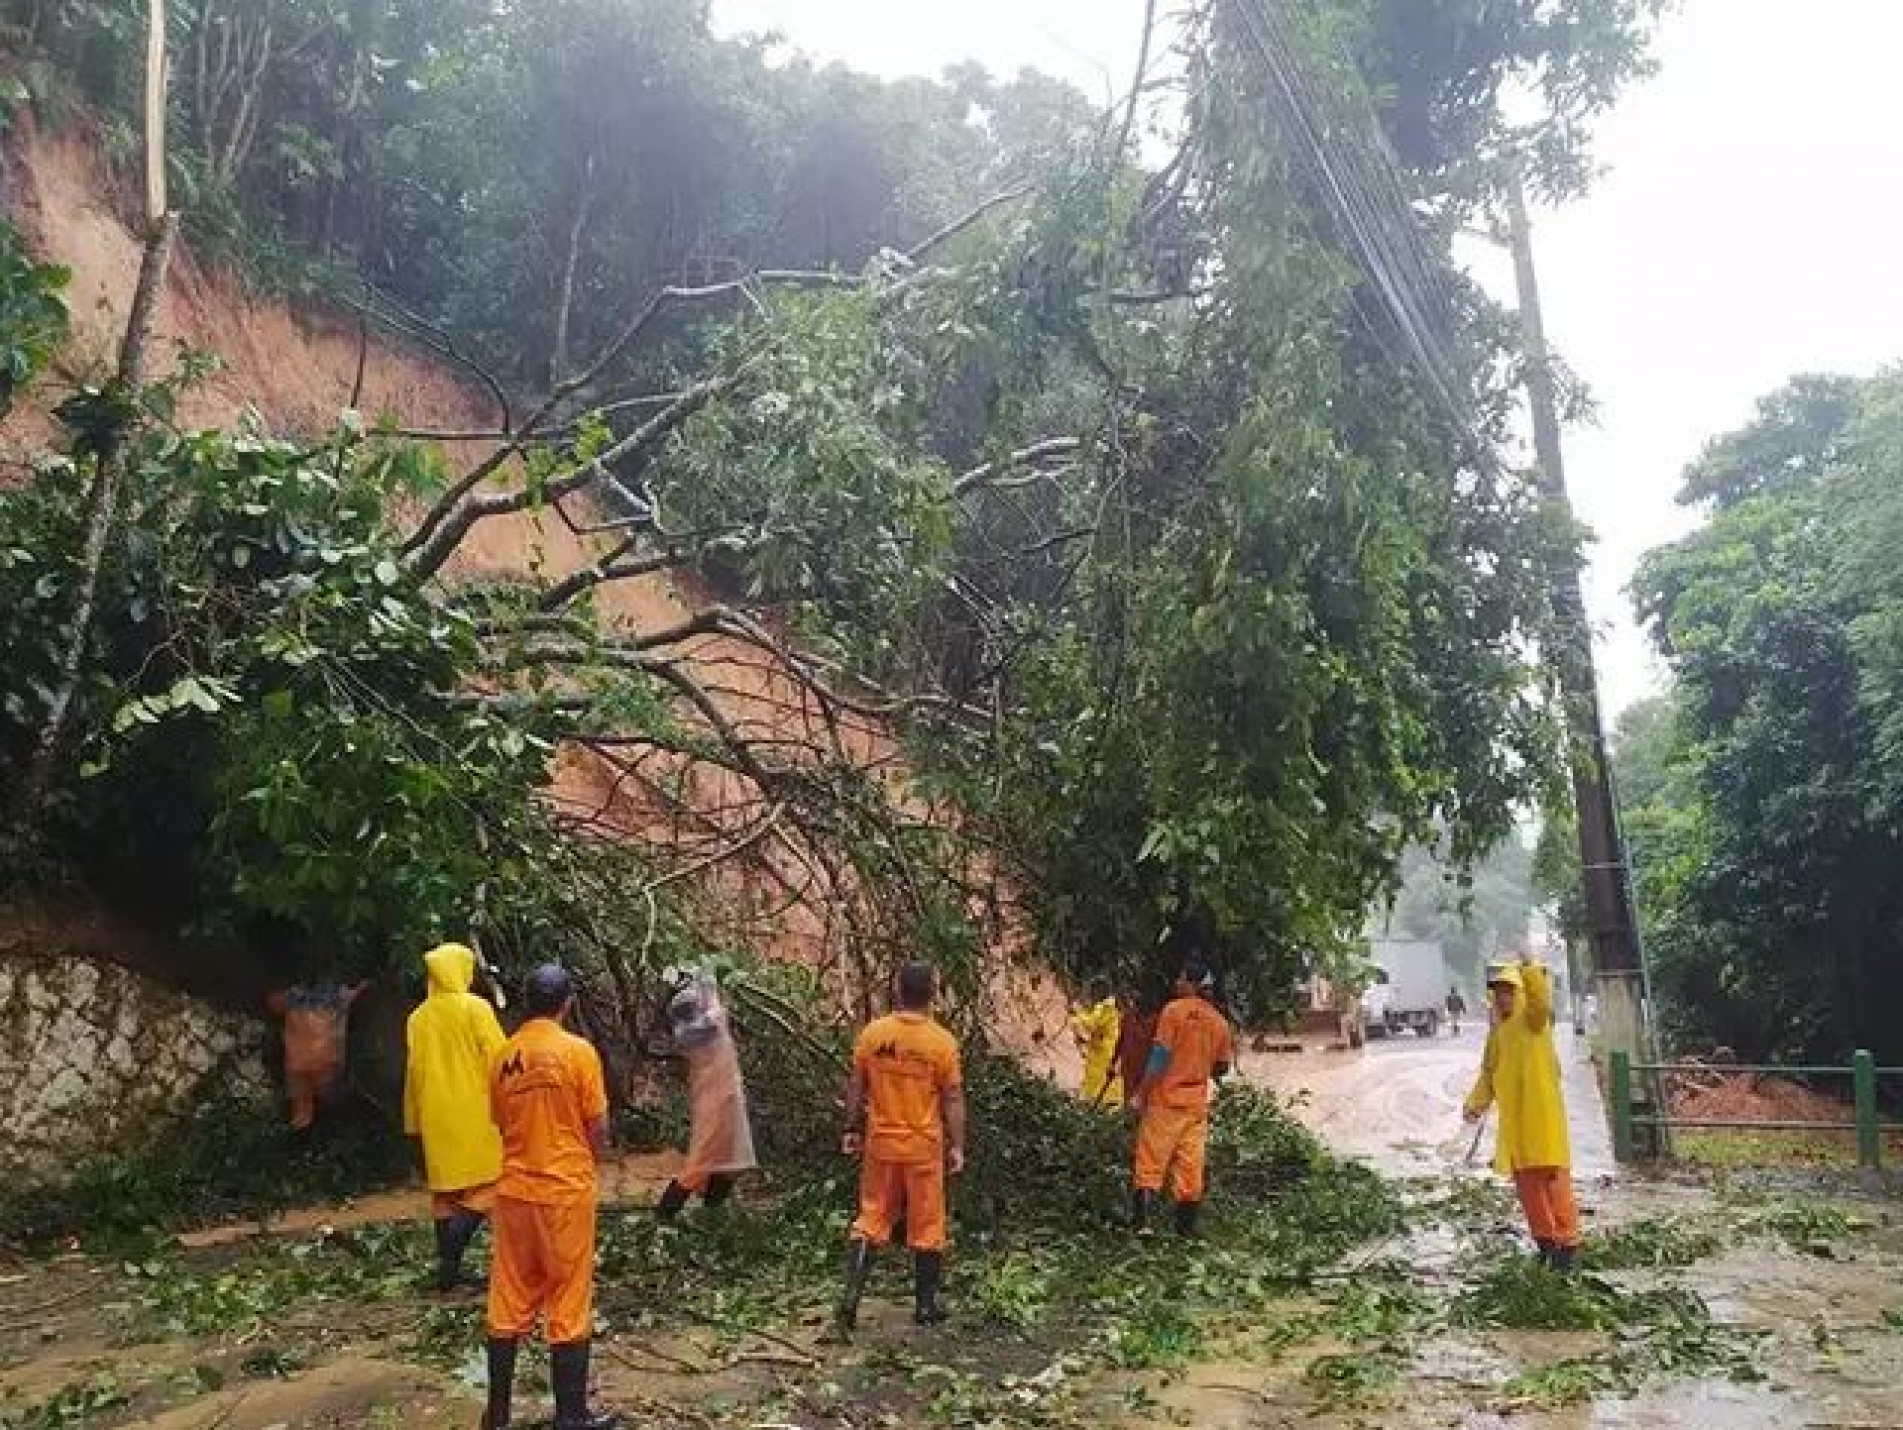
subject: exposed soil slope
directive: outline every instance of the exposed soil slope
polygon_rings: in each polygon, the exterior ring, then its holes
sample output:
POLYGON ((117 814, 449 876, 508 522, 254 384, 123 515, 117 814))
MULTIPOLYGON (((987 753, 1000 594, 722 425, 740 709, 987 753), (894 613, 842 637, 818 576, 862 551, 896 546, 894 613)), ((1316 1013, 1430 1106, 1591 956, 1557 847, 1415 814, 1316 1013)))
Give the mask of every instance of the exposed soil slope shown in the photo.
MULTIPOLYGON (((184 349, 216 352, 222 369, 187 395, 180 414, 188 424, 228 424, 251 412, 279 432, 316 433, 330 428, 352 403, 369 418, 391 417, 400 427, 450 432, 493 428, 497 417, 487 393, 427 353, 374 334, 364 341, 353 318, 257 295, 225 273, 206 268, 181 247, 157 314, 152 349, 159 370, 184 349)), ((94 143, 82 132, 49 133, 28 127, 12 135, 0 193, 39 252, 70 267, 74 338, 62 365, 68 378, 108 368, 139 270, 139 245, 121 215, 94 143)), ((751 789, 709 765, 682 773, 659 755, 616 762, 573 748, 558 761, 555 797, 569 813, 592 820, 604 834, 651 840, 671 834, 717 845, 721 832, 753 826, 761 811, 751 789)), ((770 837, 710 875, 713 908, 732 934, 777 955, 820 965, 842 957, 851 887, 770 837)), ((905 769, 890 731, 863 717, 824 721, 801 685, 768 652, 724 637, 705 636, 691 650, 692 667, 727 719, 740 729, 819 749, 836 739, 855 761, 903 791, 905 769)), ((556 578, 594 561, 595 546, 550 514, 529 514, 484 522, 467 540, 446 579, 536 570, 556 578)), ((1008 1041, 1028 1051, 1061 1046, 1062 995, 1048 978, 1012 976, 998 1001, 1008 1041)), ((662 576, 603 587, 597 604, 606 617, 629 632, 676 625, 696 610, 695 598, 662 576)), ((48 437, 44 416, 22 409, 0 429, 0 456, 17 456, 48 437)), ((1000 951, 1015 942, 1011 900, 1000 896, 981 912, 1000 951)), ((480 460, 482 448, 463 443, 449 452, 456 464, 480 460)))

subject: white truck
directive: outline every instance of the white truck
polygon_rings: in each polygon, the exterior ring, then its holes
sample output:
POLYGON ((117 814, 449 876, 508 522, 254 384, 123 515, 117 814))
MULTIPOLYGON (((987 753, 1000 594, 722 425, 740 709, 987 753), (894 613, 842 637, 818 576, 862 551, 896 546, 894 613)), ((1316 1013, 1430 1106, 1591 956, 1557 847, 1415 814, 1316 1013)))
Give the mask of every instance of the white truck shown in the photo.
POLYGON ((1376 968, 1376 982, 1362 998, 1364 1028, 1369 1036, 1397 1035, 1409 1027, 1422 1037, 1438 1036, 1451 982, 1440 942, 1428 940, 1372 939, 1369 956, 1376 968))

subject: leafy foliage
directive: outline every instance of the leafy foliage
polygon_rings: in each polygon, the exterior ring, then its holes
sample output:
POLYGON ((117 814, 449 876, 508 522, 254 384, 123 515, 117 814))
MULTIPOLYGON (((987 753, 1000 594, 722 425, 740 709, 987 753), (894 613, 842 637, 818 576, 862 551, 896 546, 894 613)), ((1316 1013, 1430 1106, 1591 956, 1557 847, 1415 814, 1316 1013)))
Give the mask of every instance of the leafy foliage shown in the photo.
MULTIPOLYGON (((402 578, 393 558, 385 507, 419 476, 385 454, 357 451, 346 437, 318 451, 257 436, 154 431, 139 454, 125 546, 110 571, 84 694, 83 782, 73 790, 75 834, 113 828, 116 870, 152 889, 179 873, 200 893, 183 906, 213 929, 262 918, 302 927, 359 969, 461 923, 486 867, 471 830, 492 823, 496 839, 527 833, 530 792, 545 782, 548 743, 535 740, 533 722, 503 725, 458 698, 479 657, 471 615, 438 605, 402 578), (159 807, 190 830, 174 849, 180 830, 125 813, 159 807)), ((27 487, 0 500, 9 613, 0 640, 10 671, 47 670, 53 655, 43 646, 75 571, 80 493, 73 476, 85 456, 49 464, 27 487)), ((0 743, 18 751, 39 727, 35 685, 16 685, 0 727, 0 743)))
POLYGON ((245 1099, 214 1097, 143 1155, 109 1158, 80 1166, 72 1184, 55 1190, 13 1191, 0 1200, 0 1240, 32 1247, 76 1238, 92 1249, 138 1249, 148 1244, 155 1230, 187 1230, 237 1215, 262 1217, 294 1206, 331 1202, 384 1183, 408 1169, 408 1151, 381 1128, 349 1126, 321 1147, 300 1146, 278 1120, 259 1116, 259 1108, 245 1099))
POLYGON ((17 392, 39 373, 64 341, 68 328, 68 312, 60 293, 71 278, 65 267, 34 262, 25 252, 16 228, 0 219, 0 418, 10 410, 17 392))
POLYGON ((1889 543, 1899 529, 1893 479, 1903 455, 1893 420, 1898 380, 1889 374, 1866 382, 1804 377, 1763 403, 1753 425, 1715 441, 1687 474, 1684 497, 1713 504, 1704 529, 1647 557, 1634 595, 1676 677, 1671 705, 1633 752, 1638 886, 1667 1011, 1684 1037, 1727 1044, 1751 1056, 1785 1055, 1841 1061, 1853 1047, 1869 1047, 1888 1060, 1903 1048, 1879 1010, 1903 984, 1903 948, 1896 943, 1897 796, 1889 757, 1897 600, 1889 543))
MULTIPOLYGON (((972 910, 1018 901, 1044 955, 1070 973, 1151 979, 1189 947, 1215 955, 1244 1014, 1275 1012, 1309 962, 1347 944, 1410 844, 1440 843, 1457 869, 1499 843, 1556 772, 1554 723, 1535 656, 1550 635, 1552 577, 1572 542, 1505 458, 1515 356, 1506 325, 1456 269, 1449 217, 1486 204, 1504 155, 1531 149, 1551 188, 1566 187, 1592 118, 1644 60, 1645 0, 1533 0, 1507 7, 1314 0, 1297 7, 1289 54, 1351 135, 1388 133, 1401 162, 1379 222, 1400 228, 1436 314, 1431 374, 1403 357, 1375 295, 1395 277, 1368 268, 1255 46, 1245 6, 1216 5, 1183 32, 1196 95, 1180 155, 1146 175, 1074 94, 1036 77, 880 84, 711 36, 707 5, 686 0, 568 0, 537 6, 198 0, 179 14, 181 126, 207 212, 217 196, 387 288, 378 311, 486 359, 509 387, 557 393, 525 435, 519 509, 585 493, 621 519, 630 567, 694 572, 732 602, 718 628, 791 664, 838 748, 850 715, 900 725, 928 819, 837 759, 792 771, 707 715, 683 731, 678 663, 635 640, 613 649, 587 599, 534 590, 442 601, 429 586, 485 499, 460 486, 416 547, 389 528, 397 481, 421 490, 417 460, 344 437, 315 454, 183 438, 149 453, 142 521, 119 599, 135 625, 88 697, 99 779, 182 780, 192 791, 167 848, 220 915, 293 920, 365 963, 463 918, 472 903, 574 912, 573 879, 522 874, 543 837, 535 789, 575 707, 617 716, 606 736, 728 770, 827 841, 828 882, 876 905, 851 934, 861 989, 898 948, 933 951, 978 987, 972 910), (1501 95, 1523 84, 1545 101, 1530 131, 1507 122, 1501 95), (523 699, 508 720, 468 697, 488 681, 523 699), (211 489, 238 520, 205 519, 211 489)), ((44 483, 19 517, 69 546, 72 506, 44 483)), ((87 52, 106 11, 33 37, 54 58, 87 52)), ((646 940, 624 902, 590 947, 646 940)), ((62 599, 59 572, 28 563, 12 589, 62 599)), ((35 669, 29 612, 7 646, 35 669)), ((108 106, 124 94, 75 68, 108 106)))

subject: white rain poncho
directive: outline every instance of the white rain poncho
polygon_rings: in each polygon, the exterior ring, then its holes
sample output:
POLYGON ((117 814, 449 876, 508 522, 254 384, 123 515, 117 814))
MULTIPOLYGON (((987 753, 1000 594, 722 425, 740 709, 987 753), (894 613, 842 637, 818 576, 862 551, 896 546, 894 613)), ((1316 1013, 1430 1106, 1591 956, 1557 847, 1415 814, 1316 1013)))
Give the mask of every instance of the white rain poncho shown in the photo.
POLYGON ((675 1044, 687 1063, 691 1131, 686 1160, 677 1181, 691 1191, 703 1190, 709 1177, 749 1171, 757 1166, 743 1081, 728 1016, 711 972, 699 971, 669 1002, 668 1015, 675 1044))

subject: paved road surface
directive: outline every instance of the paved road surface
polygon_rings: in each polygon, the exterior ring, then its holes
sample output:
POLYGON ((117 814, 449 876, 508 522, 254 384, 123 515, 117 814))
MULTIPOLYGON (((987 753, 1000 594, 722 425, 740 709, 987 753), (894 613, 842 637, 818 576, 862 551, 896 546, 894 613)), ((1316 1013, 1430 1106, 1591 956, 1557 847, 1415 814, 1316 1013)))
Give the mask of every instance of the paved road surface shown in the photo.
MULTIPOLYGON (((1459 1170, 1473 1145, 1473 1130, 1462 1122, 1461 1105, 1475 1077, 1485 1040, 1485 1024, 1464 1026, 1461 1035, 1422 1039, 1411 1033, 1373 1041, 1360 1051, 1335 1051, 1315 1046, 1302 1053, 1248 1053, 1243 1068, 1252 1077, 1296 1099, 1296 1114, 1340 1153, 1367 1160, 1396 1175, 1424 1175, 1459 1170)), ((1609 1131, 1598 1087, 1582 1041, 1562 1024, 1559 1044, 1573 1144, 1575 1171, 1586 1177, 1613 1171, 1609 1131)), ((1491 1158, 1492 1121, 1472 1161, 1477 1171, 1491 1158)))

